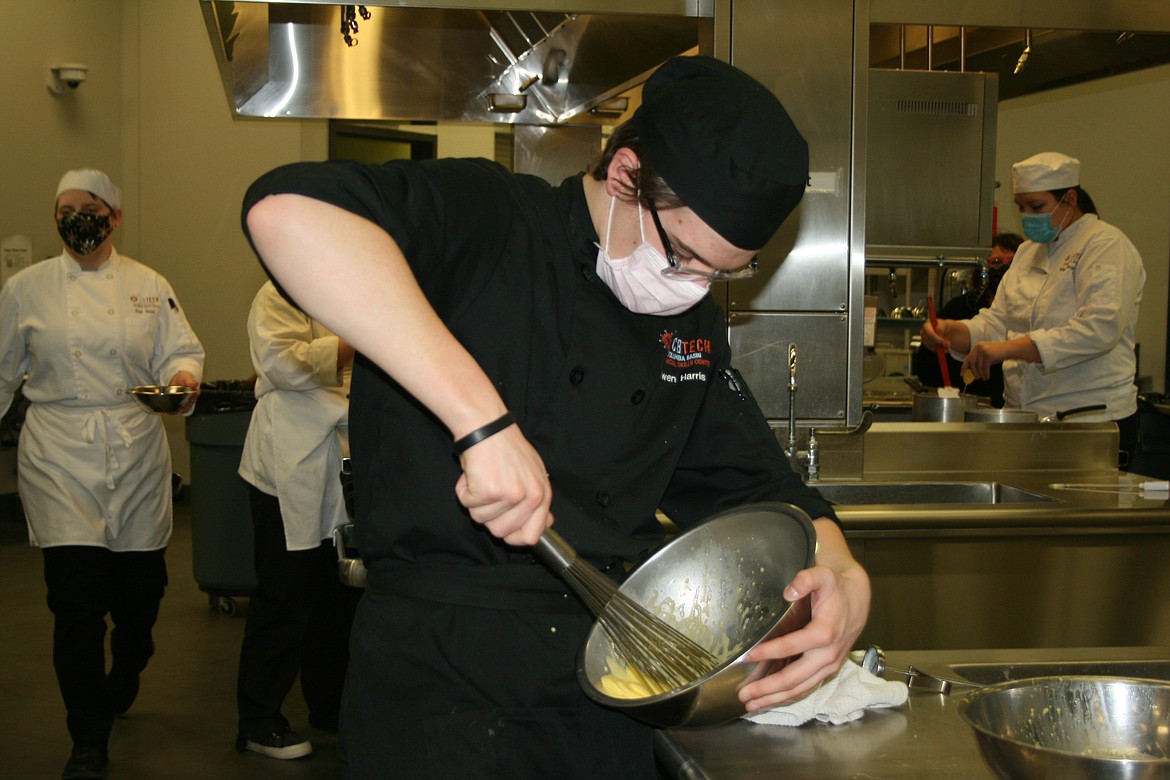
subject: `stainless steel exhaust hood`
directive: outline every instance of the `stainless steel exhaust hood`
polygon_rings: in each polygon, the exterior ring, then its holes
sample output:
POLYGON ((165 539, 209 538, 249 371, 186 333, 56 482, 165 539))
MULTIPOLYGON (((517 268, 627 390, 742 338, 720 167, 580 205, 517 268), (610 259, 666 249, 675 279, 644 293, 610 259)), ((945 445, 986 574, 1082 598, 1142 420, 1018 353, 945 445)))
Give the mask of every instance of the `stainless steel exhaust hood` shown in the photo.
POLYGON ((480 10, 455 2, 397 2, 392 6, 304 2, 270 3, 199 0, 232 110, 240 116, 418 120, 463 120, 549 125, 573 122, 642 80, 666 58, 695 49, 713 11, 714 0, 635 0, 614 11, 612 2, 576 2, 574 12, 557 10, 558 0, 544 0, 544 10, 480 10), (588 5, 609 6, 609 11, 580 11, 588 5), (357 8, 366 9, 369 19, 354 13, 357 8))

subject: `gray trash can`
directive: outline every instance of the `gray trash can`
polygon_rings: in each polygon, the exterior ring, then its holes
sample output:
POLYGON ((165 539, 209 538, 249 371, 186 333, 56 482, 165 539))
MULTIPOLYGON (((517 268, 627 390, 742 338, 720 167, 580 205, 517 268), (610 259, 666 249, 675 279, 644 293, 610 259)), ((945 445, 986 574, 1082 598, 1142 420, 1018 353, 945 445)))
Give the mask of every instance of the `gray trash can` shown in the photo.
POLYGON ((256 588, 253 533, 247 484, 237 473, 252 411, 235 409, 194 414, 186 419, 186 438, 190 445, 190 495, 192 510, 192 543, 194 576, 201 590, 209 594, 209 601, 213 609, 230 616, 238 611, 234 597, 250 595, 256 588))

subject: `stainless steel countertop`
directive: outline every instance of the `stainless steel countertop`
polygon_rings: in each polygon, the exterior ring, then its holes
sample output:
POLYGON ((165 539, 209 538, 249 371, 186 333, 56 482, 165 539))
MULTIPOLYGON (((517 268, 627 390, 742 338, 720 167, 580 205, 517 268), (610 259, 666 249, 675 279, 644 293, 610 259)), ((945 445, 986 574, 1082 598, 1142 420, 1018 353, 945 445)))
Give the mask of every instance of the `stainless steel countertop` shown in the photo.
POLYGON ((1122 472, 1107 474, 1072 474, 1055 471, 1047 473, 1027 472, 971 472, 960 475, 954 474, 902 472, 877 475, 861 481, 902 482, 992 481, 1047 495, 1056 500, 1048 502, 985 504, 945 504, 839 505, 835 507, 848 535, 855 538, 893 533, 996 534, 1011 530, 1070 533, 1079 529, 1084 532, 1128 530, 1166 533, 1170 522, 1170 493, 1141 495, 1138 486, 1154 478, 1122 472), (1053 484, 1090 485, 1094 487, 1074 490, 1054 488, 1053 484))
MULTIPOLYGON (((922 778, 957 780, 994 778, 983 761, 970 729, 957 715, 957 703, 966 693, 937 694, 911 688, 909 700, 899 708, 869 711, 860 719, 839 727, 815 722, 796 728, 753 724, 743 720, 707 729, 662 731, 657 736, 656 751, 671 776, 682 780, 744 780, 748 778, 771 778, 831 780, 900 780, 922 778)), ((932 674, 954 677, 950 664, 1043 661, 1149 659, 1170 659, 1170 648, 1081 648, 1077 649, 886 651, 888 669, 906 669, 910 664, 932 674)), ((900 679, 892 671, 886 677, 900 679)))

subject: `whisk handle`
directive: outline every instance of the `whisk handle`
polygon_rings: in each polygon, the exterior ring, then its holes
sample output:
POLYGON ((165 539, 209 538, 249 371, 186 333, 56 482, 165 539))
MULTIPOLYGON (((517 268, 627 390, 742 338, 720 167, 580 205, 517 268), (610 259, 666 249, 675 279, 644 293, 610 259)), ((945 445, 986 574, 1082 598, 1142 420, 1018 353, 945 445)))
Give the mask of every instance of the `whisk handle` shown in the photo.
POLYGON ((557 573, 563 572, 572 566, 577 561, 577 555, 574 549, 558 534, 550 528, 546 528, 533 548, 534 553, 546 565, 557 573))

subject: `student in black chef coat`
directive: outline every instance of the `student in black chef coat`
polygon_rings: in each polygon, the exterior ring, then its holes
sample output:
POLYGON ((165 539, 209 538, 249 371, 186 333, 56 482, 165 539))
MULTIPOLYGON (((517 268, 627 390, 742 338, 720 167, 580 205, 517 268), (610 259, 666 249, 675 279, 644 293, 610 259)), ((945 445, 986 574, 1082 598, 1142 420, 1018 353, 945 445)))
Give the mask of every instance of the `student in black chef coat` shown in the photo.
POLYGON ((758 647, 755 659, 801 656, 782 670, 742 688, 740 696, 749 711, 799 697, 835 671, 863 627, 869 604, 869 579, 849 553, 829 505, 793 473, 755 402, 723 379, 731 366, 723 313, 706 292, 711 280, 750 274, 756 254, 800 199, 807 176, 807 147, 775 96, 741 71, 708 57, 670 59, 646 84, 640 109, 611 139, 599 163, 555 187, 484 160, 296 164, 261 177, 244 198, 245 229, 271 274, 306 311, 358 347, 350 410, 359 546, 370 575, 355 623, 341 728, 342 751, 348 777, 458 778, 654 777, 651 730, 587 700, 574 679, 574 659, 592 619, 559 579, 536 562, 528 548, 551 523, 586 559, 614 576, 663 541, 657 507, 685 529, 721 509, 759 500, 789 500, 816 518, 818 565, 797 575, 786 591, 791 601, 811 593, 814 613, 809 627, 758 647))

